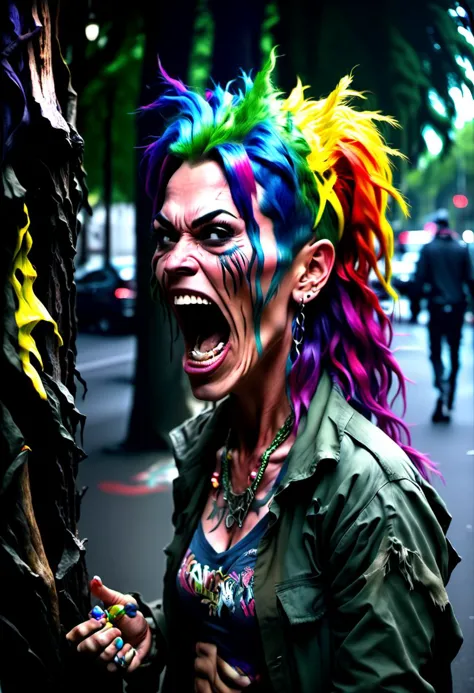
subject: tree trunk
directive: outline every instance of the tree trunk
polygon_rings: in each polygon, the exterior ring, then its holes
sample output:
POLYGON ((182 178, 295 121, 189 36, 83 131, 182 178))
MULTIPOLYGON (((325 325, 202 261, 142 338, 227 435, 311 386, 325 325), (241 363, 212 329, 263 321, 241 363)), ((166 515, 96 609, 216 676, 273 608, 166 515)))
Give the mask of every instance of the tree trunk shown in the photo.
POLYGON ((77 214, 83 200, 82 141, 75 128, 75 94, 70 85, 69 73, 61 57, 56 28, 58 4, 55 0, 8 1, 0 11, 2 71, 1 107, 2 111, 0 213, 2 224, 0 263, 2 316, 0 334, 0 570, 3 596, 0 611, 0 677, 2 693, 36 690, 58 693, 90 690, 90 681, 101 691, 121 690, 121 685, 79 658, 64 638, 65 632, 87 617, 90 607, 84 545, 77 533, 81 494, 76 489, 77 467, 84 454, 76 442, 76 431, 85 419, 75 407, 76 318, 73 264, 79 226, 77 214))
POLYGON ((212 79, 217 83, 223 85, 239 76, 240 68, 253 74, 261 67, 262 57, 260 47, 260 43, 266 0, 242 0, 238 3, 227 3, 220 0, 210 0, 210 6, 215 24, 213 57, 211 73, 212 79), (230 39, 229 31, 232 26, 232 33, 234 38, 230 39))
POLYGON ((111 224, 112 196, 113 182, 112 178, 113 158, 113 128, 114 108, 116 91, 114 83, 112 82, 107 86, 106 109, 106 114, 104 122, 104 138, 105 142, 104 157, 104 203, 105 211, 104 234, 104 264, 109 267, 111 259, 111 224))
MULTIPOLYGON (((144 182, 138 172, 137 181, 136 227, 137 276, 137 358, 136 362, 134 398, 127 436, 124 447, 131 450, 164 449, 169 447, 168 431, 192 414, 188 403, 189 387, 184 377, 181 362, 183 347, 181 337, 175 342, 170 356, 170 329, 162 306, 152 300, 150 291, 152 247, 149 231, 152 217, 152 205, 144 190, 144 182)), ((158 97, 161 86, 158 80, 157 56, 169 74, 185 79, 187 73, 192 40, 195 11, 195 0, 168 4, 150 3, 144 8, 144 24, 147 34, 146 39, 141 92, 139 106, 148 104, 158 97)), ((150 142, 150 137, 159 135, 162 124, 161 119, 151 112, 140 115, 137 119, 137 140, 140 148, 150 142)), ((142 152, 139 148, 137 163, 138 171, 142 152)))

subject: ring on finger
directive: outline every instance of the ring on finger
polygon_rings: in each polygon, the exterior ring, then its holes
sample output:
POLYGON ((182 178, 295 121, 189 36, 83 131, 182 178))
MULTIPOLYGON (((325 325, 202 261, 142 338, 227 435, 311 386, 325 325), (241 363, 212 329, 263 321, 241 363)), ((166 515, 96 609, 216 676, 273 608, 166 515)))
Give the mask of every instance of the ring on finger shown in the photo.
POLYGON ((131 602, 124 605, 120 604, 116 604, 106 609, 105 614, 108 621, 112 623, 116 623, 118 621, 126 615, 133 619, 136 616, 138 609, 137 605, 131 602))

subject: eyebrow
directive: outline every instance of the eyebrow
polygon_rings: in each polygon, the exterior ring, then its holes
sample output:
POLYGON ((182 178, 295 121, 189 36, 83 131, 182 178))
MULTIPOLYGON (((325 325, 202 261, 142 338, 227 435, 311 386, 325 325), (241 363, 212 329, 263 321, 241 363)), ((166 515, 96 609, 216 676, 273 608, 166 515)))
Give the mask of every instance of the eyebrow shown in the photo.
POLYGON ((231 216, 236 219, 238 218, 227 210, 219 209, 208 213, 192 221, 191 226, 193 229, 212 220, 214 218, 220 214, 225 214, 231 216))
POLYGON ((154 218, 153 221, 158 221, 160 225, 164 228, 169 231, 175 231, 173 224, 160 213, 157 213, 154 218))
MULTIPOLYGON (((195 229, 195 228, 204 224, 210 221, 220 214, 225 214, 237 219, 239 218, 234 215, 227 210, 219 209, 205 214, 193 220, 191 224, 191 228, 195 229)), ((159 212, 155 216, 153 221, 158 221, 162 227, 169 231, 177 231, 173 225, 163 214, 159 212)))

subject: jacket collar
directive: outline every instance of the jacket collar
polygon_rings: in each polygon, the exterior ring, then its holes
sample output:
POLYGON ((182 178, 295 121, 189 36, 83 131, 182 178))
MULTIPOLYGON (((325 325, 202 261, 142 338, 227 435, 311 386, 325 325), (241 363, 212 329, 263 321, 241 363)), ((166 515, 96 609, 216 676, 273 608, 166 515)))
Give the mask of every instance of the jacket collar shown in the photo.
MULTIPOLYGON (((319 462, 324 459, 339 460, 342 435, 354 411, 344 398, 338 386, 333 384, 329 375, 323 372, 306 417, 301 421, 296 439, 288 457, 288 469, 281 485, 285 487, 291 482, 305 479, 313 474, 319 462)), ((202 473, 207 466, 212 470, 215 460, 215 452, 224 443, 231 421, 231 402, 228 397, 217 406, 202 413, 185 422, 170 433, 175 459, 180 475, 186 475, 199 464, 202 473)))

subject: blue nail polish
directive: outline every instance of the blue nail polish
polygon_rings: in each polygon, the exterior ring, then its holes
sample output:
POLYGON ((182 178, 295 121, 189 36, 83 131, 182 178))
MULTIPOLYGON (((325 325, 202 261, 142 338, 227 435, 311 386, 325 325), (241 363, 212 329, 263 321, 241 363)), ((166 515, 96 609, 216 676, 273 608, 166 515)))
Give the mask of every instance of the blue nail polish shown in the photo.
POLYGON ((89 615, 90 615, 90 617, 95 619, 98 620, 105 617, 105 611, 98 606, 95 606, 91 611, 89 615))
POLYGON ((117 655, 115 655, 113 660, 115 664, 121 668, 125 668, 126 666, 126 662, 124 656, 120 657, 117 655))
POLYGON ((114 642, 115 646, 116 646, 117 650, 119 650, 124 646, 124 642, 122 638, 121 637, 117 637, 114 642))

